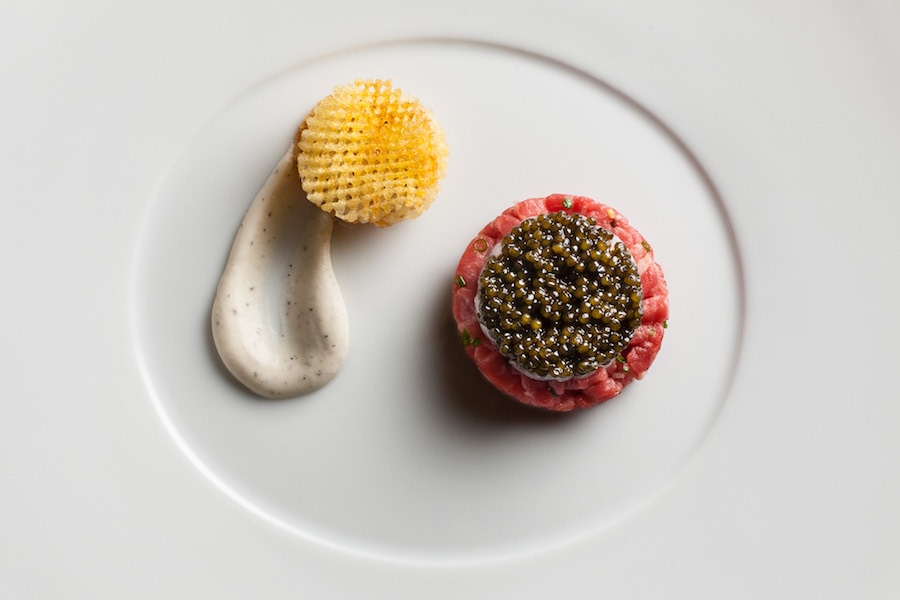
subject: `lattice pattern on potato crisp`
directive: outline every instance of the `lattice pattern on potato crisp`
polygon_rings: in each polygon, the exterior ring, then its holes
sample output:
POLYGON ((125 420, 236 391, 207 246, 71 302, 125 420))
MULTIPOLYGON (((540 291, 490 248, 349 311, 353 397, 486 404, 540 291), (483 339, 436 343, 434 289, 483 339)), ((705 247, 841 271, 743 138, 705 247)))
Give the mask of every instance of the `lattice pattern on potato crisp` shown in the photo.
POLYGON ((416 217, 429 207, 436 198, 445 171, 448 152, 443 132, 429 111, 416 99, 393 87, 389 80, 358 80, 351 85, 337 86, 332 94, 316 105, 297 133, 297 163, 302 185, 310 201, 344 221, 389 226, 404 219, 416 217))

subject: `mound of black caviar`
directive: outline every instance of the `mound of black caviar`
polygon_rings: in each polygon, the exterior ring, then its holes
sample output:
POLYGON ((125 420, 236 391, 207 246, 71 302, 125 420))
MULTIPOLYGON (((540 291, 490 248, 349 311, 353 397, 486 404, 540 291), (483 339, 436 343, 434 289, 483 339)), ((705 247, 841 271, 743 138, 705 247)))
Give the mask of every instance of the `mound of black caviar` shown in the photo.
POLYGON ((501 353, 521 370, 538 379, 564 380, 589 374, 616 359, 628 343, 642 318, 642 288, 639 274, 631 254, 624 244, 590 218, 561 211, 526 219, 507 235, 487 262, 480 276, 477 301, 478 319, 501 353))

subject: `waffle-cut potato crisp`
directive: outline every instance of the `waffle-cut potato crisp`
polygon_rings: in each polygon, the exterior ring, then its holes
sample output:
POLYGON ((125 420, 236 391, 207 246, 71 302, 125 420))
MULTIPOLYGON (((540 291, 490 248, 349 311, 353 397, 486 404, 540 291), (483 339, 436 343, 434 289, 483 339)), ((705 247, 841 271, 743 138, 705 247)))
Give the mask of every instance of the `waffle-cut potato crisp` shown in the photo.
POLYGON ((443 132, 429 111, 416 99, 393 87, 390 80, 357 80, 351 85, 337 86, 332 94, 319 102, 298 130, 297 141, 297 163, 302 185, 310 201, 344 221, 354 223, 373 223, 379 226, 390 226, 404 219, 416 217, 429 207, 436 197, 446 169, 447 148, 443 132))

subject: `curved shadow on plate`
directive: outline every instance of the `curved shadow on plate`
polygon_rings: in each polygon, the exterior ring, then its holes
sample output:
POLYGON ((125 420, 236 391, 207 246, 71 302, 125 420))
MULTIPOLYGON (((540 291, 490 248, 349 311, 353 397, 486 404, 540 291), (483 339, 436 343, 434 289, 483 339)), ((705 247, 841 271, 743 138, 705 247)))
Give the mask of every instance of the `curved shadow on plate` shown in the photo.
POLYGON ((331 241, 333 259, 340 254, 366 254, 366 248, 377 242, 372 241, 390 234, 391 228, 381 228, 370 224, 348 223, 335 217, 331 241))

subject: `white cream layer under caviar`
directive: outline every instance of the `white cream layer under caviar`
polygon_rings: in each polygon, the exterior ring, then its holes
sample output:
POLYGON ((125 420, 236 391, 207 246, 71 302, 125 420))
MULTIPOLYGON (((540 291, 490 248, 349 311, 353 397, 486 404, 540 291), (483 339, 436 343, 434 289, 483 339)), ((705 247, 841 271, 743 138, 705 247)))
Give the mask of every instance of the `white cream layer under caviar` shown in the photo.
POLYGON ((332 268, 330 249, 333 218, 308 201, 302 189, 292 150, 288 150, 253 201, 244 216, 219 283, 212 311, 212 332, 216 347, 226 367, 244 385, 258 395, 271 398, 293 397, 310 392, 333 380, 344 364, 349 349, 349 329, 346 309, 332 268))

